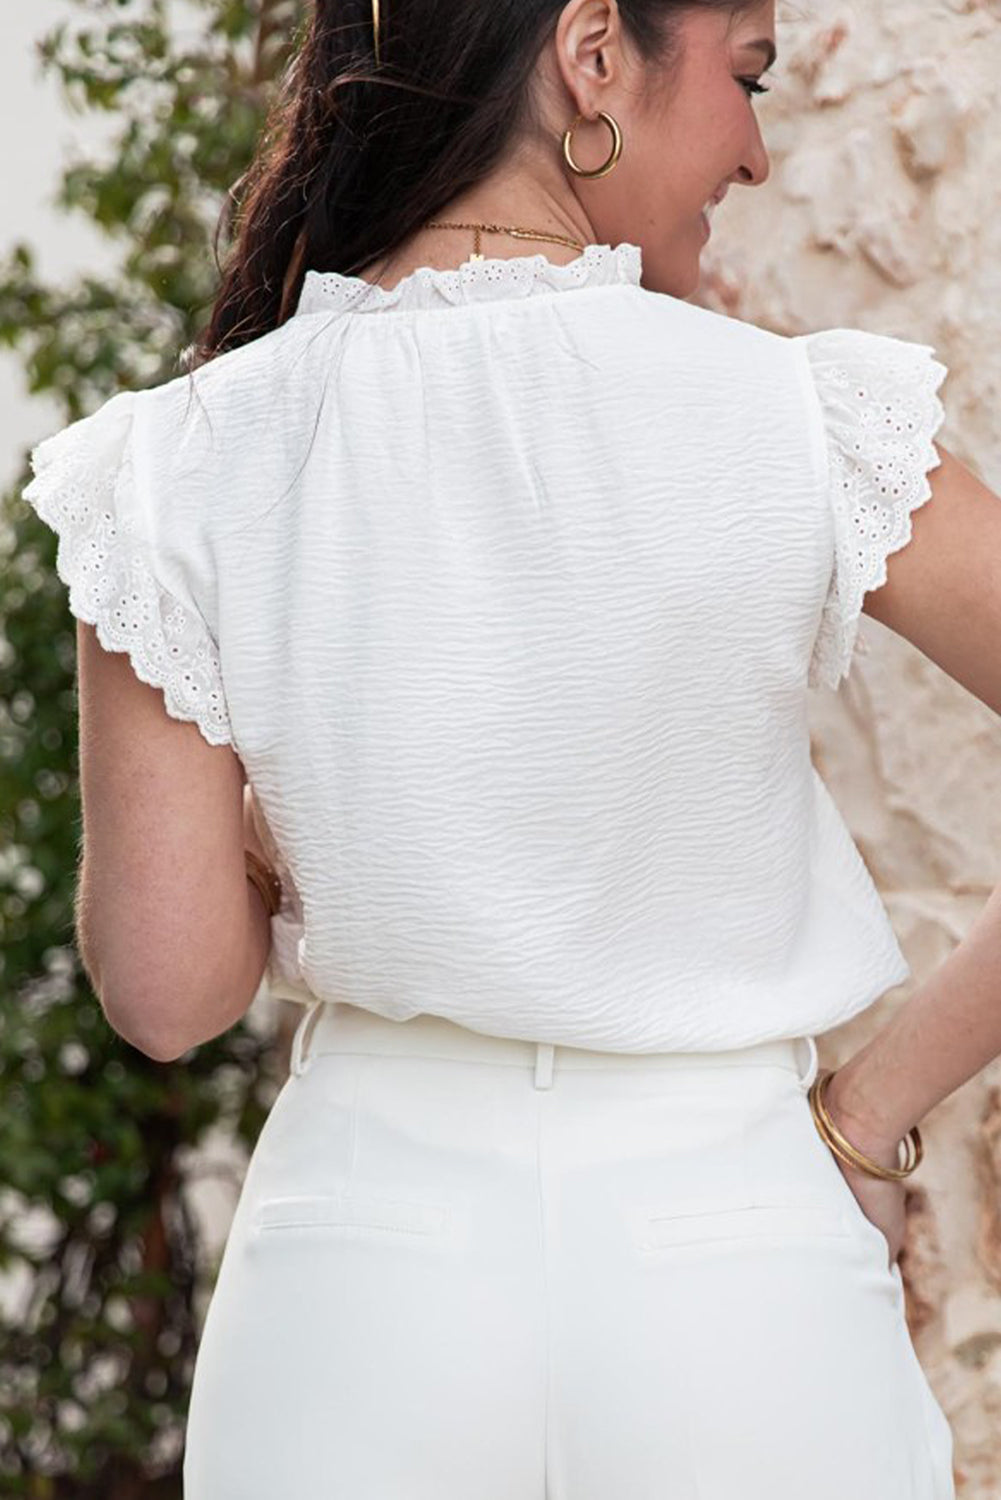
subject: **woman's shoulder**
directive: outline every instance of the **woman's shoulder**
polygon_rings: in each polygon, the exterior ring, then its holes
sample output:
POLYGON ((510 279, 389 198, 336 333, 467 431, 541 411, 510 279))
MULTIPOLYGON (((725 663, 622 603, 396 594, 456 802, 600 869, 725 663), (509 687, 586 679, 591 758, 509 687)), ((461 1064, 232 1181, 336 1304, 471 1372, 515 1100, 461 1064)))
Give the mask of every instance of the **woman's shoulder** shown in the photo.
POLYGON ((284 414, 298 410, 302 394, 297 383, 297 371, 301 371, 304 328, 300 320, 292 319, 279 327, 197 366, 130 394, 137 434, 142 445, 176 461, 188 459, 193 463, 203 462, 213 454, 224 454, 227 462, 236 462, 260 447, 259 439, 284 420, 284 414))
POLYGON ((758 390, 767 397, 768 383, 776 381, 795 388, 800 378, 794 340, 786 333, 698 303, 638 286, 633 301, 633 316, 628 319, 627 335, 638 359, 645 354, 655 363, 665 359, 673 370, 681 358, 694 375, 702 371, 707 379, 729 386, 733 377, 747 390, 749 399, 758 390))
POLYGON ((659 330, 668 323, 679 337, 688 337, 700 345, 748 347, 781 355, 787 353, 791 340, 787 333, 741 317, 722 308, 715 308, 692 300, 680 298, 638 285, 634 290, 638 316, 636 321, 659 330))
POLYGON ((283 324, 232 349, 225 350, 200 365, 185 368, 138 393, 147 400, 157 400, 169 404, 193 393, 225 406, 228 400, 237 405, 248 391, 265 387, 289 368, 301 346, 304 330, 302 320, 292 317, 283 324))

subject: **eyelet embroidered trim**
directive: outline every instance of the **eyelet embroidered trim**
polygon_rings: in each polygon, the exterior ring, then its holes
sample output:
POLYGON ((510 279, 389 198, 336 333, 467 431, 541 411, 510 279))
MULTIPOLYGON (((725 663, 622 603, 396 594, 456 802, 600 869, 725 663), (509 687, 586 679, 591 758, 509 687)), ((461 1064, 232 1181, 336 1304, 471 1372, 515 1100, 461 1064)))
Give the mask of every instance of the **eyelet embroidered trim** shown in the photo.
POLYGON ((157 581, 147 561, 147 547, 136 523, 131 435, 134 392, 120 392, 99 410, 40 442, 29 456, 34 477, 21 493, 57 536, 56 571, 68 589, 70 609, 77 618, 95 626, 99 641, 106 650, 127 652, 138 678, 163 692, 167 712, 172 718, 195 722, 210 745, 233 743, 217 647, 201 617, 190 610, 157 581))
POLYGON ((808 670, 808 685, 837 687, 850 668, 854 647, 863 655, 869 651, 858 630, 864 595, 887 582, 887 556, 905 546, 912 536, 911 514, 933 495, 928 476, 942 461, 932 442, 946 415, 938 390, 949 370, 933 356, 933 347, 857 329, 830 329, 803 336, 825 420, 830 491, 835 523, 835 568, 808 670))
POLYGON ((436 308, 564 291, 589 286, 640 283, 641 249, 627 241, 613 247, 606 244, 589 244, 577 258, 565 265, 553 262, 541 253, 530 256, 465 261, 453 270, 420 267, 388 289, 354 276, 307 269, 296 310, 296 314, 401 311, 436 308))

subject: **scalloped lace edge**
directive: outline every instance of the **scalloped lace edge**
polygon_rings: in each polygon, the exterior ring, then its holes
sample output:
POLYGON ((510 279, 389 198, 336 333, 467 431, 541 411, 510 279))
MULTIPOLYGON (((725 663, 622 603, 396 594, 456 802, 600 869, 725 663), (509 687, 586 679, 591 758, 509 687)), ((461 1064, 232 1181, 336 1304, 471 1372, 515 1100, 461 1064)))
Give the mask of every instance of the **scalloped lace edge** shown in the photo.
MULTIPOLYGON (((837 688, 850 671, 854 654, 869 655, 869 647, 859 628, 865 594, 884 585, 888 576, 887 559, 912 539, 912 514, 934 495, 929 476, 942 462, 933 442, 947 415, 938 392, 949 368, 934 357, 932 345, 905 344, 903 355, 889 364, 876 359, 869 365, 841 361, 823 354, 818 343, 817 384, 822 397, 834 400, 825 411, 832 495, 835 512, 835 568, 809 665, 807 685, 837 688), (914 438, 884 440, 906 459, 907 488, 887 506, 874 490, 871 470, 881 456, 859 442, 858 414, 913 400, 917 406, 914 438), (865 538, 862 550, 853 550, 853 519, 875 505, 884 507, 889 522, 880 536, 865 538), (837 403, 837 392, 848 391, 861 377, 870 385, 864 404, 837 403), (839 469, 850 478, 848 493, 834 482, 839 469)), ((863 429, 863 440, 872 430, 863 429)))
POLYGON ((466 261, 451 269, 419 267, 388 289, 360 278, 334 271, 306 270, 296 313, 404 310, 460 305, 468 301, 489 301, 493 293, 499 298, 560 291, 587 286, 639 284, 641 272, 641 247, 625 241, 616 245, 590 244, 571 262, 559 265, 542 253, 506 258, 489 256, 480 261, 466 261))
MULTIPOLYGON (((57 536, 56 572, 68 591, 73 616, 95 627, 98 640, 105 650, 127 653, 138 679, 162 692, 167 713, 175 720, 194 722, 210 745, 234 744, 223 687, 219 652, 204 621, 161 585, 150 568, 133 518, 120 496, 128 496, 134 484, 131 443, 131 402, 128 407, 129 431, 117 463, 88 440, 91 434, 66 428, 39 443, 29 456, 34 477, 21 494, 57 536)), ((105 414, 101 409, 78 425, 98 420, 105 414)))

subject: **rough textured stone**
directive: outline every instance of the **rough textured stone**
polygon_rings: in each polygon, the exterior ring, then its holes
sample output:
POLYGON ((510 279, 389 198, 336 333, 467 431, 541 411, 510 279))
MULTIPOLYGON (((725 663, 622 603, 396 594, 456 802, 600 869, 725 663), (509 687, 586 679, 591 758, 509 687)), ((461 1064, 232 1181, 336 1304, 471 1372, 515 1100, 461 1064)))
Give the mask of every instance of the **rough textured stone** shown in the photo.
MULTIPOLYGON (((997 491, 1001 486, 1001 432, 996 419, 1001 393, 1001 218, 996 211, 1001 23, 1000 0, 956 0, 933 6, 906 0, 832 7, 778 4, 779 53, 771 94, 756 105, 773 166, 768 183, 752 191, 733 190, 715 218, 698 303, 788 334, 835 326, 855 326, 931 344, 951 372, 941 391, 947 414, 940 440, 997 491)), ((865 616, 860 633, 865 644, 839 694, 818 688, 811 700, 812 753, 882 894, 913 974, 858 1018, 821 1038, 821 1063, 835 1068, 868 1039, 963 939, 1001 874, 1001 720, 903 639, 865 616)), ((922 1365, 954 1428, 957 1494, 964 1500, 1001 1498, 1001 1061, 994 1062, 937 1106, 922 1123, 926 1157, 907 1185, 908 1230, 901 1261, 911 1330, 922 1365)))

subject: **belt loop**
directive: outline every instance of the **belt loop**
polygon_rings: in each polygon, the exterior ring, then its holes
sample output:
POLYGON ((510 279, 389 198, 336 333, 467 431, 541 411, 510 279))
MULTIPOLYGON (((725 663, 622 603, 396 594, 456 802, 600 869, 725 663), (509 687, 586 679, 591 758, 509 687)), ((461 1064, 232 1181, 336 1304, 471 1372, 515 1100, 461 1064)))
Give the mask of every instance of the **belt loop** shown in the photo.
POLYGON ((803 1036, 797 1040, 806 1044, 808 1051, 808 1059, 805 1074, 800 1075, 799 1083, 802 1093, 807 1093, 815 1080, 818 1070, 818 1052, 814 1036, 803 1036))
POLYGON ((554 1051, 554 1044, 542 1043, 537 1043, 534 1079, 534 1087, 539 1088, 550 1088, 552 1084, 554 1051))
POLYGON ((291 1075, 300 1076, 307 1070, 308 1059, 305 1047, 308 1032, 311 1037, 314 1022, 318 1017, 324 1002, 320 999, 314 999, 307 1007, 296 1028, 291 1047, 289 1070, 291 1075))

